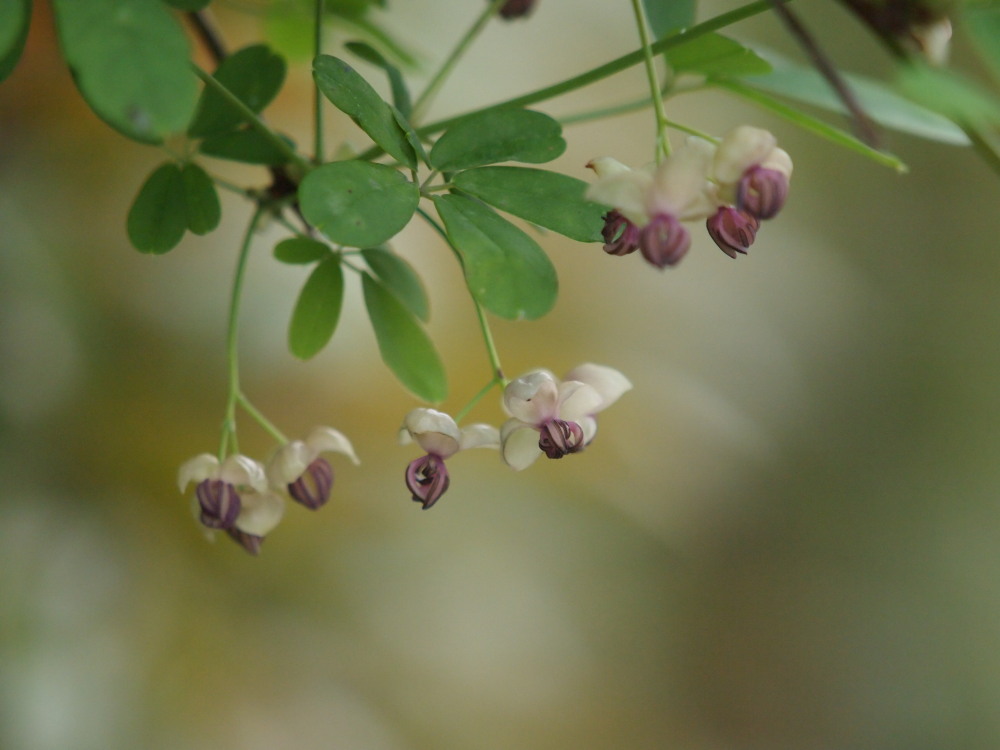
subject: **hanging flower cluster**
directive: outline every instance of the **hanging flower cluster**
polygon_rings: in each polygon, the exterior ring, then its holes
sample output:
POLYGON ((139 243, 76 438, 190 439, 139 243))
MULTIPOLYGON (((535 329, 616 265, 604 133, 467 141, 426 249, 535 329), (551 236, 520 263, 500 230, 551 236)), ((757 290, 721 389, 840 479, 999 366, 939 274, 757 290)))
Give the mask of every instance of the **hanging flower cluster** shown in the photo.
POLYGON ((738 253, 745 254, 755 239, 761 221, 773 218, 785 204, 792 168, 790 156, 777 146, 775 137, 767 131, 749 126, 739 126, 728 133, 716 146, 703 139, 691 138, 658 165, 633 170, 610 157, 595 158, 587 165, 598 174, 598 179, 587 191, 587 199, 613 207, 604 217, 604 251, 614 255, 626 255, 638 250, 649 263, 660 269, 677 264, 690 248, 691 236, 682 222, 704 219, 709 234, 722 251, 734 259, 738 253))
POLYGON ((209 535, 221 530, 252 554, 258 554, 264 538, 280 522, 285 510, 285 495, 314 511, 329 501, 333 483, 333 469, 321 453, 335 452, 347 455, 355 465, 360 463, 350 442, 342 433, 329 427, 316 427, 305 440, 289 442, 278 449, 266 465, 241 454, 231 455, 221 462, 212 454, 202 453, 184 463, 178 471, 178 487, 183 494, 190 483, 196 483, 192 506, 194 513, 209 535))
POLYGON ((427 454, 410 462, 405 473, 406 485, 414 501, 421 503, 423 509, 430 508, 450 486, 450 476, 444 460, 467 448, 499 448, 504 462, 516 471, 526 468, 542 454, 553 460, 582 450, 593 440, 597 429, 596 414, 609 406, 633 386, 622 373, 612 368, 593 364, 583 364, 571 370, 562 381, 545 369, 533 370, 508 383, 503 392, 503 406, 510 418, 499 429, 481 422, 461 429, 450 415, 428 408, 416 408, 408 414, 400 431, 401 443, 416 442, 427 454))

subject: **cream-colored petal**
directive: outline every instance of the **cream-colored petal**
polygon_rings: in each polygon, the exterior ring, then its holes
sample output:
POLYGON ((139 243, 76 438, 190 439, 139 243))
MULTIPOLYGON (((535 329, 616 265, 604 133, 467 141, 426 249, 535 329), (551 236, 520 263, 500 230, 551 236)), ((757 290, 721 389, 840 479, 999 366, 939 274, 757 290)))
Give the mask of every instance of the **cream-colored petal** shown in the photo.
POLYGON ((357 466, 360 462, 349 439, 339 431, 327 426, 321 426, 313 429, 305 440, 305 444, 315 452, 313 459, 321 453, 326 452, 336 452, 347 456, 357 466))
POLYGON ((448 414, 429 408, 419 408, 411 411, 405 419, 404 426, 416 442, 427 452, 446 458, 458 451, 461 433, 453 418, 448 414))
POLYGON ((761 166, 770 169, 783 173, 786 177, 790 178, 793 168, 791 157, 786 151, 780 148, 774 148, 771 152, 761 164, 761 166))
POLYGON ((776 138, 768 131, 743 124, 731 130, 723 138, 716 151, 712 167, 713 176, 721 183, 736 183, 748 168, 762 163, 775 148, 776 138))
POLYGON ((220 467, 219 478, 237 487, 248 487, 258 492, 266 491, 268 484, 264 468, 260 463, 246 456, 239 454, 234 454, 225 459, 220 467))
POLYGON ((646 170, 629 170, 625 172, 617 172, 601 178, 589 186, 586 192, 587 200, 615 208, 634 224, 641 227, 649 222, 649 215, 646 210, 647 198, 652 182, 652 175, 646 170))
POLYGON ((558 417, 568 421, 579 422, 582 418, 599 410, 602 401, 600 394, 590 386, 579 381, 571 380, 562 382, 559 387, 559 398, 558 417))
POLYGON ((266 491, 261 493, 253 492, 241 494, 241 510, 236 520, 235 525, 240 531, 257 536, 264 537, 279 523, 284 513, 285 505, 284 499, 275 492, 266 491))
POLYGON ((600 394, 601 400, 599 407, 590 413, 595 413, 606 408, 615 402, 626 392, 632 389, 633 385, 620 371, 610 367, 589 363, 585 363, 571 370, 566 376, 565 380, 576 380, 587 384, 600 394))
POLYGON ((510 419, 501 427, 501 455, 506 464, 516 470, 520 471, 531 465, 543 453, 539 447, 539 434, 536 429, 516 419, 510 419))
POLYGON ((498 429, 495 426, 482 423, 477 423, 465 427, 461 430, 460 449, 463 450, 474 448, 497 448, 500 444, 500 438, 498 429))
POLYGON ((597 429, 597 420, 592 416, 587 416, 578 422, 583 431, 584 439, 584 445, 589 444, 595 437, 597 429))
POLYGON ((302 441, 292 441, 277 449, 267 463, 266 474, 270 487, 277 490, 283 490, 291 483, 297 480, 305 471, 318 454, 302 441))
POLYGON ((178 486, 181 493, 185 492, 187 485, 192 482, 200 483, 206 479, 217 477, 219 472, 219 462, 215 455, 204 453, 196 456, 182 464, 178 471, 178 486))
POLYGON ((663 213, 670 214, 682 220, 694 218, 699 215, 706 215, 710 204, 705 192, 710 184, 708 178, 714 147, 701 139, 690 138, 657 167, 646 200, 646 209, 651 217, 663 213))
POLYGON ((510 382, 504 390, 503 403, 508 413, 513 417, 523 422, 536 425, 557 416, 558 392, 558 381, 550 371, 540 369, 532 371, 510 382))

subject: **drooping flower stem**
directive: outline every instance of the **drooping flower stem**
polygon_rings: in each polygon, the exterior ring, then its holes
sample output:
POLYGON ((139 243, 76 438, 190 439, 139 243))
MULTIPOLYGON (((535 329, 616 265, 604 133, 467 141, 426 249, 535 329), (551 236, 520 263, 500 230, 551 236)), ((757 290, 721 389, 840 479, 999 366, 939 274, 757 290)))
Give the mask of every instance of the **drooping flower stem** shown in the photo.
POLYGON ((657 124, 655 157, 658 164, 670 153, 670 147, 667 135, 668 122, 664 108, 662 95, 651 47, 649 28, 645 13, 640 0, 632 0, 632 6, 637 28, 641 42, 645 69, 650 92, 650 100, 653 106, 657 124))
MULTIPOLYGON (((323 111, 324 97, 318 85, 314 82, 314 161, 321 164, 324 159, 323 111)), ((314 59, 322 55, 323 29, 323 18, 325 7, 325 0, 315 0, 314 15, 314 59)))
POLYGON ((495 16, 506 0, 493 0, 481 13, 472 25, 459 40, 449 55, 444 61, 427 86, 414 103, 410 119, 414 123, 418 122, 435 95, 449 75, 471 44, 478 36, 491 18, 495 16))

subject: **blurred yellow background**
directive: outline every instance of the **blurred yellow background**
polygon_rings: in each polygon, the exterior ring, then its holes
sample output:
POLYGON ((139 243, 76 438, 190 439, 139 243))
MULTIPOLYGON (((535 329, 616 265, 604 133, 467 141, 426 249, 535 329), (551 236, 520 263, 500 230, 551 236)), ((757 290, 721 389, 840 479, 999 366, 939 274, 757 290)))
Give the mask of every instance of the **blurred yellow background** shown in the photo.
MULTIPOLYGON (((553 314, 532 325, 497 322, 494 330, 508 375, 542 365, 560 373, 585 360, 611 365, 629 375, 636 387, 601 418, 601 433, 586 453, 514 474, 486 451, 453 458, 451 489, 430 513, 419 512, 402 483, 415 448, 396 445, 398 424, 415 403, 382 367, 354 285, 333 345, 306 365, 285 349, 286 324, 306 271, 269 258, 278 230, 268 230, 254 245, 242 322, 243 383, 249 396, 291 436, 328 423, 350 435, 363 461, 359 469, 336 457, 334 499, 317 514, 293 507, 255 560, 224 540, 206 544, 174 482, 180 462, 216 447, 225 398, 224 326, 230 275, 249 207, 225 195, 223 227, 162 257, 141 256, 127 246, 124 217, 139 185, 163 155, 114 135, 85 108, 57 56, 47 3, 39 3, 23 65, 0 88, 0 429, 0 746, 8 750, 265 750, 635 749, 708 750, 995 748, 1000 746, 1000 268, 996 224, 1000 182, 971 152, 886 132, 886 145, 910 164, 910 175, 895 174, 719 95, 682 98, 668 104, 671 117, 717 134, 745 121, 772 128, 796 162, 790 200, 779 219, 764 226, 749 256, 732 262, 701 235, 680 267, 660 274, 635 255, 621 258, 550 235, 542 239, 561 275, 561 297, 553 314)), ((558 80, 636 47, 628 3, 542 0, 530 20, 490 27, 440 96, 433 116, 458 112, 558 80)), ((454 412, 486 382, 489 365, 450 253, 416 221, 393 244, 425 274, 433 303, 432 334, 447 363, 454 412)), ((394 1, 385 22, 431 70, 479 11, 480 3, 394 1)), ((653 117, 644 113, 566 129, 569 148, 555 168, 587 180, 586 160, 605 154, 636 165, 652 158, 653 117)), ((875 75, 889 68, 881 51, 834 4, 796 3, 838 63, 875 75)), ((268 119, 308 144, 310 91, 307 65, 299 63, 268 119)), ((643 94, 643 73, 636 69, 543 107, 557 116, 643 94)), ((233 48, 261 38, 258 20, 222 3, 216 16, 233 48)), ((732 30, 735 36, 797 53, 775 20, 766 16, 732 30)), ((273 445, 244 419, 240 447, 262 459, 273 445)), ((264 170, 211 164, 213 171, 262 187, 264 170)), ((473 418, 500 421, 498 398, 477 406, 473 418)), ((358 133, 331 115, 329 142, 358 133)), ((702 16, 734 5, 706 2, 702 16)))

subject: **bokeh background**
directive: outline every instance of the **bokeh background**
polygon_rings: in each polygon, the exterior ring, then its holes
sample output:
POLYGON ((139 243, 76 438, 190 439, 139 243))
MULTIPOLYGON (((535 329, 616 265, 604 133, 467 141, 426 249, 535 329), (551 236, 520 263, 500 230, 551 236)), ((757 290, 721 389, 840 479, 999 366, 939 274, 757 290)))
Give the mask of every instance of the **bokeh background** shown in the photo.
MULTIPOLYGON (((249 207, 226 195, 222 228, 158 258, 128 248, 123 219, 139 184, 163 156, 113 134, 86 110, 58 59, 48 5, 39 3, 23 65, 0 88, 0 746, 8 750, 235 749, 439 750, 661 748, 679 750, 982 748, 1000 747, 1000 315, 997 216, 1000 182, 970 151, 886 133, 886 145, 911 165, 902 177, 719 95, 694 96, 670 102, 670 116, 717 134, 746 121, 773 128, 797 164, 791 197, 781 217, 765 226, 749 257, 731 261, 702 236, 679 268, 665 272, 550 235, 542 240, 562 276, 559 306, 542 322, 494 326, 506 370, 513 375, 541 365, 560 373, 585 360, 616 366, 636 387, 602 417, 601 435, 585 453, 515 474, 486 451, 453 458, 451 490, 430 513, 410 502, 401 477, 415 449, 396 445, 396 430, 414 402, 382 367, 355 287, 333 345, 308 364, 292 360, 283 338, 303 272, 268 257, 278 231, 261 235, 250 268, 242 328, 243 381, 248 395, 290 435, 329 423, 349 434, 363 460, 359 469, 335 457, 335 497, 319 514, 293 507, 255 560, 227 541, 205 542, 174 482, 181 461, 217 446, 225 395, 223 336, 230 274, 249 207)), ((637 46, 627 2, 542 0, 531 20, 490 27, 438 99, 435 115, 458 112, 558 80, 637 46)), ((394 243, 425 275, 434 305, 431 332, 447 362, 455 411, 486 381, 488 364, 451 255, 415 222, 394 243)), ((424 78, 478 12, 480 3, 394 1, 384 21, 420 58, 424 78)), ((556 167, 586 180, 585 161, 603 154, 637 165, 652 157, 652 117, 645 113, 568 128, 569 149, 556 167)), ((835 3, 795 4, 840 64, 875 76, 888 72, 886 56, 835 3)), ((563 115, 643 94, 643 75, 636 69, 544 107, 563 115)), ((299 62, 269 119, 308 143, 309 67, 299 62)), ((261 19, 235 4, 218 3, 217 17, 233 47, 261 38, 261 19)), ((797 54, 775 19, 766 16, 732 30, 737 37, 797 54)), ((273 445, 245 419, 240 447, 263 458, 273 445)), ((263 186, 264 170, 211 165, 219 175, 263 186)), ((472 416, 501 420, 497 399, 486 399, 472 416)), ((331 116, 329 139, 360 137, 331 116)), ((704 15, 733 5, 705 2, 704 15)))

